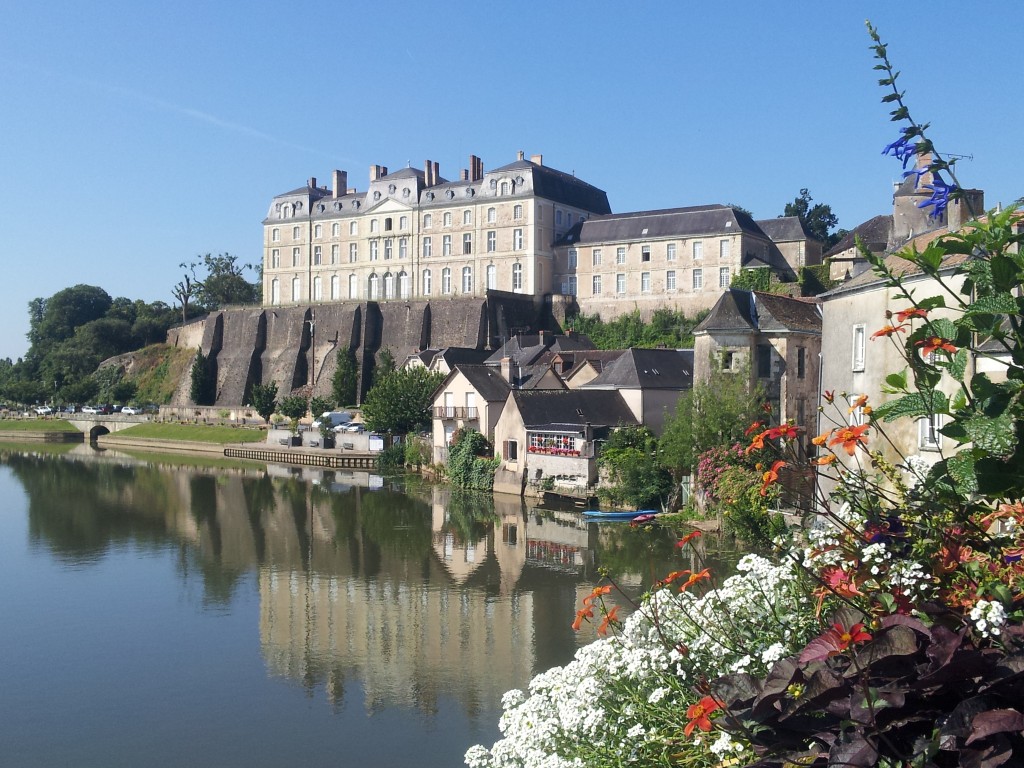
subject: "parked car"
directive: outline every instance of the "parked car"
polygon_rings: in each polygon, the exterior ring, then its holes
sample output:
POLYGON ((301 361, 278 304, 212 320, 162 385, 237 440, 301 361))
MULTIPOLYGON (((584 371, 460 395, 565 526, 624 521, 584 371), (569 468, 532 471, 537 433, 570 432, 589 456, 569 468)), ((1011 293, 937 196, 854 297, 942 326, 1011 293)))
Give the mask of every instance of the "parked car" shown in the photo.
POLYGON ((335 427, 334 432, 361 433, 365 431, 365 425, 362 423, 352 423, 350 424, 342 424, 335 427))
POLYGON ((53 408, 49 406, 44 405, 42 406, 37 406, 34 410, 37 415, 49 415, 53 413, 53 408))
POLYGON ((102 413, 102 408, 99 406, 91 405, 87 405, 82 408, 82 414, 88 414, 97 415, 102 413))
POLYGON ((143 413, 143 409, 141 407, 129 406, 124 406, 119 412, 125 415, 140 415, 143 413))
POLYGON ((339 426, 343 426, 351 422, 352 417, 351 413, 344 411, 329 411, 323 413, 319 419, 315 420, 312 424, 313 430, 319 430, 321 425, 325 423, 336 431, 339 426))

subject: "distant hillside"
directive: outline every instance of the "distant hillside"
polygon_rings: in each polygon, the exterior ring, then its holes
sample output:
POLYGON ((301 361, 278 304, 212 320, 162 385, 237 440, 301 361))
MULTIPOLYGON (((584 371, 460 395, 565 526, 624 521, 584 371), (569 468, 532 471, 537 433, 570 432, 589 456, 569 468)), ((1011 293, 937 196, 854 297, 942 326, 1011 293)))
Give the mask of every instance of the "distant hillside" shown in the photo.
POLYGON ((136 387, 135 401, 145 403, 168 404, 184 376, 188 376, 188 370, 195 353, 195 349, 177 347, 165 344, 155 344, 136 351, 123 354, 104 361, 97 372, 97 377, 118 382, 129 382, 136 387))

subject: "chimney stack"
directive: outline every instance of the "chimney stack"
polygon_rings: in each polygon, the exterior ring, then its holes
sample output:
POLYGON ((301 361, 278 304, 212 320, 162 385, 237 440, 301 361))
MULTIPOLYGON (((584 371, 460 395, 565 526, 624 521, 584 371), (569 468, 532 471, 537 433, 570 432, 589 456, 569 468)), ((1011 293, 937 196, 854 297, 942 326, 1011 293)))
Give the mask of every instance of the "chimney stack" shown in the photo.
POLYGON ((317 185, 317 181, 315 177, 310 177, 308 181, 308 187, 311 188, 315 189, 317 185))
POLYGON ((519 161, 523 161, 525 156, 525 154, 523 150, 519 150, 517 154, 517 160, 519 161))
POLYGON ((371 182, 379 180, 381 173, 381 166, 376 164, 370 166, 370 173, 369 177, 371 182))
POLYGON ((543 154, 535 154, 531 156, 531 162, 537 165, 543 165, 543 154))
POLYGON ((503 379, 511 385, 513 384, 512 367, 512 362, 510 356, 504 356, 500 362, 500 372, 503 379))
POLYGON ((462 169, 460 173, 460 181, 469 181, 469 169, 462 169))
POLYGON ((434 185, 432 178, 433 163, 429 159, 425 161, 424 170, 424 184, 426 187, 430 187, 434 185))
POLYGON ((347 172, 340 170, 334 170, 332 176, 333 198, 338 198, 344 195, 347 190, 347 172))
POLYGON ((474 181, 480 181, 483 177, 483 165, 482 161, 478 156, 470 155, 469 162, 469 180, 474 181))

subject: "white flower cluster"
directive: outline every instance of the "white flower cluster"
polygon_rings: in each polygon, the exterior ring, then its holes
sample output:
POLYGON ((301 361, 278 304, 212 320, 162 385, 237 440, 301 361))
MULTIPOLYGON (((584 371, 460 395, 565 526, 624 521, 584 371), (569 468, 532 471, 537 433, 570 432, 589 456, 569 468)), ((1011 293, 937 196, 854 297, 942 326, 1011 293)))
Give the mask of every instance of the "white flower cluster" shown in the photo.
POLYGON ((983 600, 979 600, 970 612, 969 616, 974 623, 976 628, 984 637, 997 636, 1001 633, 1001 627, 1005 624, 1006 614, 1004 606, 998 602, 983 600))
MULTIPOLYGON (((710 679, 734 669, 763 674, 775 661, 799 649, 814 632, 813 611, 807 589, 798 584, 795 564, 776 565, 758 556, 749 554, 740 561, 737 574, 703 596, 666 588, 653 593, 625 623, 621 636, 596 641, 578 651, 573 661, 533 677, 527 694, 516 691, 505 695, 500 726, 504 737, 489 750, 477 745, 465 755, 470 768, 559 768, 657 762, 685 724, 682 714, 695 697, 688 683, 700 675, 710 679)), ((719 737, 710 748, 718 756, 738 755, 743 745, 719 737)))

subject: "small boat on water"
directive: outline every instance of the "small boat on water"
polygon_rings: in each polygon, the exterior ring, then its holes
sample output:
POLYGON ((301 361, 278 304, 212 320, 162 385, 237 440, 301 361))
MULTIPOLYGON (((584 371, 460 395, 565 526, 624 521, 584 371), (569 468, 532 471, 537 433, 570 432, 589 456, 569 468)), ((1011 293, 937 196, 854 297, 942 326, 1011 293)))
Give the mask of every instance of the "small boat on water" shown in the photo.
POLYGON ((660 510, 652 509, 644 509, 640 510, 586 510, 582 512, 583 516, 589 520, 622 521, 631 521, 641 517, 651 518, 657 515, 660 510))

